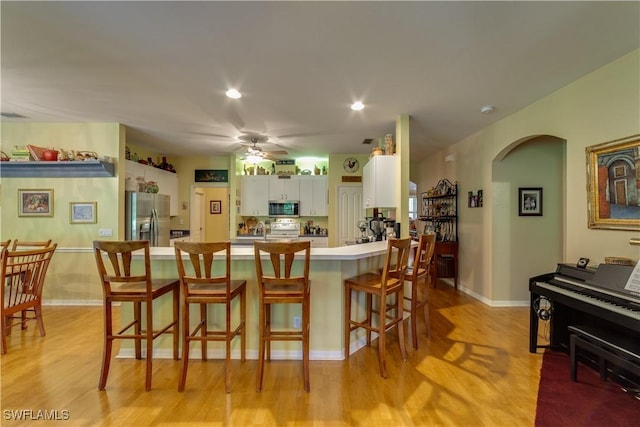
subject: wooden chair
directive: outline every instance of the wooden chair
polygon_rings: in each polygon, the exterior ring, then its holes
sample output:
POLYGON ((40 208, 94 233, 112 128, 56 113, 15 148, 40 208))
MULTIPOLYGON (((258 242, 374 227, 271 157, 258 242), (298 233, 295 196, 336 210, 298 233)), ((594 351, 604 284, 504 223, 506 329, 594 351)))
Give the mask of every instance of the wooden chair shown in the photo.
POLYGON ((9 238, 9 240, 1 242, 0 243, 0 252, 2 252, 5 250, 9 249, 11 244, 11 240, 9 238))
POLYGON ((10 334, 14 319, 19 319, 23 329, 26 321, 36 319, 41 337, 46 335, 42 317, 42 291, 49 264, 57 245, 55 244, 46 248, 20 251, 2 250, 2 265, 0 273, 0 283, 4 284, 4 290, 0 292, 2 313, 0 317, 2 333, 2 354, 6 354, 7 350, 6 336, 10 334), (26 312, 33 312, 33 317, 28 317, 26 312), (16 314, 20 313, 19 318, 16 314))
POLYGON ((310 392, 309 367, 310 300, 309 274, 310 258, 310 242, 265 242, 255 241, 254 246, 257 279, 259 287, 259 362, 257 378, 257 391, 262 390, 264 367, 265 351, 267 360, 271 360, 271 341, 302 341, 304 388, 306 392, 310 392), (273 304, 302 304, 301 330, 273 330, 271 320, 271 308, 273 304), (294 269, 298 275, 292 275, 294 269), (293 262, 298 257, 298 263, 293 262))
POLYGON ((45 248, 51 245, 52 239, 41 241, 21 241, 17 239, 13 241, 12 250, 14 251, 19 250, 32 249, 45 248))
POLYGON ((106 385, 110 364, 113 340, 118 339, 129 339, 135 341, 135 358, 141 360, 141 341, 146 340, 146 371, 145 390, 151 390, 153 340, 162 334, 173 333, 173 359, 178 360, 179 326, 179 304, 180 288, 178 279, 152 279, 151 272, 149 242, 145 241, 94 241, 93 246, 98 271, 103 288, 104 306, 104 347, 102 367, 98 389, 103 390, 106 385), (153 302, 156 298, 169 293, 173 294, 173 316, 171 321, 160 329, 153 330, 153 302), (115 334, 113 331, 112 303, 133 302, 134 319, 115 334), (132 265, 132 253, 141 249, 144 255, 142 268, 135 269, 132 265), (142 303, 145 303, 146 318, 143 325, 142 312, 142 303), (104 257, 108 257, 109 263, 105 263, 104 257), (126 332, 133 328, 133 333, 126 332))
MULTIPOLYGON (((36 249, 45 248, 51 245, 52 240, 50 239, 42 241, 21 241, 17 239, 13 241, 12 248, 13 251, 20 250, 29 250, 36 249)), ((27 320, 27 315, 26 311, 23 311, 22 316, 22 320, 21 324, 23 330, 27 329, 26 318, 27 320)), ((9 328, 9 336, 10 334, 11 328, 9 328)))
POLYGON ((427 331, 427 336, 431 337, 431 330, 429 318, 429 308, 427 291, 430 275, 431 262, 433 257, 436 236, 433 232, 429 234, 420 234, 418 245, 415 249, 412 263, 408 268, 404 276, 404 280, 411 283, 411 294, 404 297, 405 301, 409 301, 409 308, 404 307, 404 311, 409 312, 412 331, 412 341, 414 349, 418 349, 417 326, 417 322, 418 310, 422 308, 424 313, 424 318, 427 331), (421 278, 425 281, 420 282, 421 278))
POLYGON ((178 270, 182 291, 182 317, 183 321, 182 344, 182 365, 178 390, 183 391, 185 386, 189 357, 189 346, 192 341, 201 341, 202 360, 207 360, 207 341, 224 341, 226 345, 225 372, 225 389, 228 394, 231 390, 231 342, 236 336, 240 336, 241 361, 245 362, 246 344, 246 280, 231 280, 231 246, 228 242, 175 242, 174 246, 178 270), (208 325, 207 304, 224 304, 226 315, 225 329, 221 330, 211 330, 208 325), (200 319, 195 328, 191 329, 189 312, 191 304, 196 304, 200 306, 200 319), (232 301, 239 297, 240 311, 240 317, 238 325, 232 329, 232 301), (188 274, 183 259, 184 254, 188 255, 190 266, 188 274), (220 274, 214 276, 214 269, 220 274), (218 265, 222 268, 215 269, 218 265))
POLYGON ((366 273, 344 280, 345 302, 345 360, 350 357, 350 338, 351 332, 359 328, 367 329, 367 345, 371 344, 371 332, 378 332, 378 346, 380 374, 385 379, 387 375, 385 350, 386 344, 386 331, 397 325, 400 350, 404 361, 407 357, 404 339, 403 315, 404 285, 403 279, 407 268, 411 239, 389 239, 384 266, 381 273, 366 273), (366 296, 366 319, 360 321, 351 319, 352 292, 364 292, 366 296), (373 307, 372 300, 373 296, 377 296, 379 300, 379 309, 376 313, 378 317, 377 326, 373 322, 373 307), (387 311, 387 298, 395 294, 395 310, 387 311), (389 315, 390 311, 393 315, 389 315))

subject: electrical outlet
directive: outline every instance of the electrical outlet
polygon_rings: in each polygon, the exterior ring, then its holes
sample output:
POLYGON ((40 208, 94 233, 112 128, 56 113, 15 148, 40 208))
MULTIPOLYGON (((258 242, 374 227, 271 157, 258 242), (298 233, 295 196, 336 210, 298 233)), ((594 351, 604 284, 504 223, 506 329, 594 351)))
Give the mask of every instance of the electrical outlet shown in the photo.
POLYGON ((301 328, 301 317, 297 316, 294 316, 293 318, 292 327, 297 329, 301 328))
POLYGON ((112 235, 112 229, 99 229, 99 231, 98 233, 99 237, 111 237, 112 235))

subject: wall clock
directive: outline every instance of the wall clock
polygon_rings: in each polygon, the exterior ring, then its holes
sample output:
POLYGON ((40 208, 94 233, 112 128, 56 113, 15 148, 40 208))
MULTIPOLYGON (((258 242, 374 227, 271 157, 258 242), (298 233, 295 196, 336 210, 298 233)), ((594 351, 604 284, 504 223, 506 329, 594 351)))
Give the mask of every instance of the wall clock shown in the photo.
POLYGON ((344 160, 343 166, 345 171, 349 173, 355 173, 359 168, 359 163, 357 159, 353 158, 348 158, 344 160))

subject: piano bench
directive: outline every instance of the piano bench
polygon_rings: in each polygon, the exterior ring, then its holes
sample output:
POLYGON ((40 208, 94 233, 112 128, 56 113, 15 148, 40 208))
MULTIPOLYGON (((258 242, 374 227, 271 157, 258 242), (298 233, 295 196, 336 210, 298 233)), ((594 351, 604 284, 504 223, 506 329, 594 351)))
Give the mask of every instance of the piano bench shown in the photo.
POLYGON ((605 381, 607 377, 607 363, 609 362, 618 367, 625 369, 631 373, 640 376, 640 343, 635 340, 631 337, 607 329, 590 326, 569 326, 568 329, 570 333, 570 373, 572 381, 577 381, 577 363, 576 358, 577 349, 581 348, 590 352, 599 358, 600 378, 605 381))

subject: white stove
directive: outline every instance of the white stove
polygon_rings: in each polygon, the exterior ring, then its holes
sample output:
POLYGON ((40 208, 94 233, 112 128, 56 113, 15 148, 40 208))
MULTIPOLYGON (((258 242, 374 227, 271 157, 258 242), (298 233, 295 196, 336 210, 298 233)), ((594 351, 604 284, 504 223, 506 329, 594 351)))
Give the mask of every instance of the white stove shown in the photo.
POLYGON ((265 240, 292 241, 298 241, 300 233, 300 224, 298 221, 288 218, 280 218, 270 224, 270 232, 265 235, 265 240))

